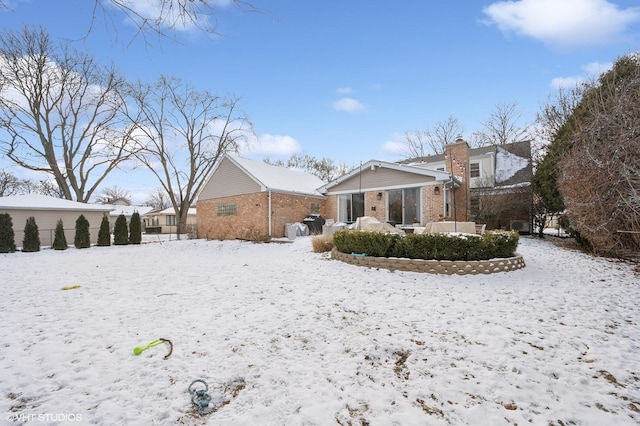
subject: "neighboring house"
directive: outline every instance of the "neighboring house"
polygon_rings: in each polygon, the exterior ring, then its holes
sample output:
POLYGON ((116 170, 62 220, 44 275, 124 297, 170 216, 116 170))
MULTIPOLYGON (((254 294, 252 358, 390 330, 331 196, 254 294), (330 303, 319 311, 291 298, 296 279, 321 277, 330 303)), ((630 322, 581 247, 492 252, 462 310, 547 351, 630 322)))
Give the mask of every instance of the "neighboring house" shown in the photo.
MULTIPOLYGON (((533 174, 531 156, 531 146, 529 141, 508 144, 470 149, 468 170, 469 176, 469 199, 470 219, 487 224, 488 229, 503 229, 516 230, 527 233, 531 231, 533 194, 531 183, 533 174)), ((412 159, 403 161, 404 164, 440 170, 448 170, 449 161, 444 154, 412 159)))
POLYGON ((68 245, 73 246, 75 235, 75 224, 81 213, 90 223, 90 238, 92 243, 96 244, 99 228, 104 214, 108 214, 114 207, 107 205, 89 204, 36 194, 29 194, 6 197, 0 197, 0 213, 9 213, 12 219, 16 245, 20 247, 24 238, 24 228, 28 217, 33 216, 38 227, 41 246, 51 246, 53 241, 58 220, 62 219, 68 245))
POLYGON ((325 197, 316 190, 324 183, 314 175, 226 154, 217 165, 198 196, 197 209, 198 237, 210 239, 226 239, 243 238, 252 239, 264 237, 284 237, 286 223, 302 222, 309 214, 319 214, 324 216, 325 197))
MULTIPOLYGON (((151 209, 145 214, 142 217, 144 232, 148 233, 153 233, 168 234, 177 232, 177 218, 173 206, 159 211, 151 209)), ((197 217, 196 208, 190 207, 187 216, 187 228, 184 232, 195 236, 197 224, 197 217)))
POLYGON ((113 232, 113 228, 117 219, 120 215, 124 215, 127 221, 127 224, 130 224, 131 217, 136 211, 141 216, 141 220, 144 215, 152 211, 154 207, 144 206, 134 206, 123 204, 105 204, 106 206, 110 206, 113 210, 109 213, 110 226, 111 232, 113 232))

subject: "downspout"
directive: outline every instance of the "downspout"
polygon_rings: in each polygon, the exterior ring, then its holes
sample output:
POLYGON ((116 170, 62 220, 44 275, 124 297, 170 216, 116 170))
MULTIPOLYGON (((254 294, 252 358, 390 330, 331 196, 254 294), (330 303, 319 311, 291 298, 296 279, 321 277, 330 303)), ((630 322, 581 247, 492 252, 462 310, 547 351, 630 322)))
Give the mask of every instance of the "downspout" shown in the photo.
POLYGON ((268 194, 268 235, 271 239, 272 235, 272 193, 269 189, 268 194))

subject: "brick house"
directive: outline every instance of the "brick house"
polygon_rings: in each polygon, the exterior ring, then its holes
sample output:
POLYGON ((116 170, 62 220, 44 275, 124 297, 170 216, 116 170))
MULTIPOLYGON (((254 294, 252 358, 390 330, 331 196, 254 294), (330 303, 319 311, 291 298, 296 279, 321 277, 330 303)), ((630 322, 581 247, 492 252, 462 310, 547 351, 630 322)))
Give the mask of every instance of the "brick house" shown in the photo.
MULTIPOLYGON (((529 141, 522 141, 509 144, 468 149, 468 213, 470 220, 487 224, 487 229, 498 229, 517 230, 523 233, 527 233, 531 231, 533 193, 531 183, 533 174, 531 156, 531 145, 529 141)), ((401 163, 418 167, 425 167, 438 170, 449 170, 451 163, 446 154, 436 155, 405 160, 401 163)), ((454 174, 467 175, 459 165, 459 172, 454 170, 454 174)))
POLYGON ((372 160, 320 188, 320 192, 327 196, 326 209, 329 218, 334 218, 338 222, 351 223, 361 216, 371 216, 383 222, 388 222, 395 225, 416 225, 445 220, 468 221, 470 214, 468 210, 469 189, 468 176, 469 147, 465 141, 447 146, 447 157, 449 166, 440 170, 428 167, 424 164, 404 164, 372 160))
POLYGON ((311 175, 237 157, 226 156, 215 170, 199 197, 197 208, 199 238, 245 238, 252 235, 284 237, 286 223, 300 222, 311 213, 321 214, 324 218, 349 224, 362 216, 371 216, 381 221, 401 226, 423 226, 429 222, 448 221, 466 222, 473 221, 487 224, 487 228, 515 229, 526 232, 531 224, 531 153, 529 141, 472 150, 463 139, 445 147, 445 154, 407 160, 399 163, 371 160, 329 183, 324 183, 311 175))
POLYGON ((212 239, 232 239, 236 238, 251 239, 268 236, 276 238, 285 236, 285 224, 290 223, 301 222, 310 214, 325 215, 325 197, 316 190, 324 183, 314 175, 226 154, 215 168, 199 195, 196 206, 198 237, 212 239))

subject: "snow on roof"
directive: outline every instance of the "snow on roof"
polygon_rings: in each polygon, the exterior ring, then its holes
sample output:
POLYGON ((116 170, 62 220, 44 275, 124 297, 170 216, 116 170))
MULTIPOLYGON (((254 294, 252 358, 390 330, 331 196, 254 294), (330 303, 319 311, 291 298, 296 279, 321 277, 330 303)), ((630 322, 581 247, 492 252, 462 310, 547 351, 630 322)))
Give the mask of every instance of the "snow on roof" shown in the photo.
POLYGON ((138 212, 141 216, 153 210, 153 207, 145 206, 135 206, 119 205, 115 205, 107 204, 114 209, 110 212, 110 216, 119 216, 122 214, 128 217, 132 216, 134 212, 138 212))
POLYGON ((245 158, 234 156, 229 156, 230 159, 235 162, 261 184, 267 190, 271 190, 318 195, 317 189, 326 183, 314 175, 308 173, 269 164, 262 161, 250 160, 245 158))
POLYGON ((526 168, 529 164, 529 160, 512 153, 500 147, 497 147, 496 152, 496 165, 495 178, 496 182, 504 182, 511 178, 520 170, 526 168))
MULTIPOLYGON (((175 214, 175 212, 174 207, 169 207, 165 209, 160 211, 153 212, 149 212, 147 213, 151 213, 155 215, 171 215, 175 214)), ((190 207, 188 211, 188 215, 195 215, 196 213, 196 208, 194 207, 190 207)))
POLYGON ((38 194, 29 194, 25 195, 20 195, 5 197, 0 197, 0 209, 9 210, 25 209, 30 210, 62 210, 85 211, 99 211, 108 212, 113 210, 113 206, 107 205, 81 203, 74 201, 38 194))

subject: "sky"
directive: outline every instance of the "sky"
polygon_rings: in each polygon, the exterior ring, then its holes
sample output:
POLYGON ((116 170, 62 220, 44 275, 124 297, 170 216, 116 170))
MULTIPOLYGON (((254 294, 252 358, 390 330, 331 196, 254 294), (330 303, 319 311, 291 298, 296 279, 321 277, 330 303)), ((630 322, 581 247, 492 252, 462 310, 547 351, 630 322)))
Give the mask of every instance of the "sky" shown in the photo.
MULTIPOLYGON (((466 140, 479 129, 498 105, 516 103, 523 127, 533 122, 541 106, 562 87, 593 78, 609 68, 617 58, 640 49, 640 5, 634 0, 576 0, 462 1, 430 2, 418 0, 391 2, 357 0, 347 1, 251 0, 257 10, 239 9, 225 0, 219 0, 217 37, 211 37, 188 27, 163 40, 150 34, 145 40, 120 12, 107 6, 109 19, 99 12, 91 28, 93 2, 85 0, 50 1, 42 0, 9 0, 10 10, 0 10, 0 30, 17 29, 25 25, 42 25, 51 34, 95 55, 100 62, 116 64, 128 79, 153 82, 162 74, 177 76, 197 88, 241 98, 240 106, 252 123, 255 134, 250 149, 243 149, 242 156, 255 159, 286 159, 295 154, 327 159, 353 166, 371 159, 394 161, 402 159, 399 149, 407 132, 426 130, 452 116, 462 124, 466 140)), ((137 169, 116 174, 105 186, 117 185, 140 197, 153 184, 153 178, 137 169)), ((156 0, 130 0, 133 8, 156 0)))

